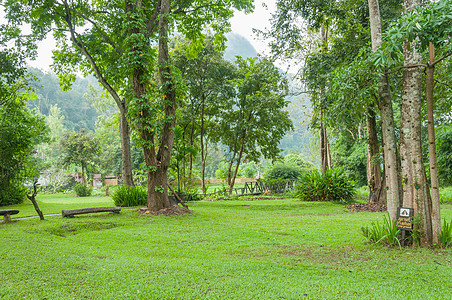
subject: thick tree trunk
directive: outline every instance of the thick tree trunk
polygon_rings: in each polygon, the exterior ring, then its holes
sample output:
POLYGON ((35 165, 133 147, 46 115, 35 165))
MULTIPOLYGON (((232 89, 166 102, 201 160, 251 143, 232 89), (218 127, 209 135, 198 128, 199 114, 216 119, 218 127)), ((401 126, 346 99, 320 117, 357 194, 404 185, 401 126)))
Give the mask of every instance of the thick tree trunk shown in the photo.
MULTIPOLYGON (((396 218, 397 207, 401 204, 400 195, 400 189, 399 170, 397 162, 397 145, 395 133, 395 126, 393 112, 389 82, 387 75, 384 75, 380 81, 380 86, 378 91, 379 97, 379 108, 382 121, 382 133, 384 149, 385 175, 386 188, 387 206, 388 211, 391 221, 396 218)), ((369 11, 371 31, 372 49, 376 53, 382 42, 381 20, 378 0, 368 0, 369 11)))
POLYGON ((433 108, 434 98, 433 100, 434 82, 434 72, 435 52, 433 44, 430 42, 429 49, 429 64, 427 65, 426 76, 426 100, 428 124, 429 148, 430 173, 431 177, 432 201, 431 215, 432 223, 432 243, 439 243, 439 236, 441 232, 440 201, 439 196, 439 185, 437 163, 435 133, 434 123, 433 108))
MULTIPOLYGON (((404 48, 404 60, 403 83, 401 110, 401 157, 402 171, 403 193, 403 207, 414 208, 414 213, 421 221, 421 245, 428 245, 432 240, 432 229, 429 200, 429 193, 422 156, 421 138, 421 100, 422 74, 420 66, 422 61, 422 57, 414 41, 411 44, 405 43, 404 48)), ((420 5, 420 0, 405 0, 404 2, 406 11, 414 9, 420 5)))
POLYGON ((381 176, 379 143, 377 133, 375 112, 372 107, 368 107, 367 122, 368 149, 367 158, 367 174, 368 184, 370 192, 368 201, 374 203, 385 204, 386 199, 383 195, 386 193, 382 189, 382 180, 381 176))

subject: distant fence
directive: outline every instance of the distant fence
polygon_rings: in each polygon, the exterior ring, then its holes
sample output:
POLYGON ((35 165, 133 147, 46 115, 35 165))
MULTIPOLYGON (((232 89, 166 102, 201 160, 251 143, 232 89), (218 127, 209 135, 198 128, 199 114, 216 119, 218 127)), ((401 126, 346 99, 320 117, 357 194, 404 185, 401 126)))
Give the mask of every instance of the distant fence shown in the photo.
MULTIPOLYGON (((263 183, 263 182, 259 180, 256 182, 246 182, 243 188, 233 188, 231 195, 238 196, 254 195, 258 195, 263 194, 267 192, 276 193, 283 193, 290 190, 294 189, 297 180, 292 180, 285 182, 276 183, 270 184, 263 183)), ((208 194, 207 196, 218 194, 228 194, 229 189, 225 189, 208 194)))

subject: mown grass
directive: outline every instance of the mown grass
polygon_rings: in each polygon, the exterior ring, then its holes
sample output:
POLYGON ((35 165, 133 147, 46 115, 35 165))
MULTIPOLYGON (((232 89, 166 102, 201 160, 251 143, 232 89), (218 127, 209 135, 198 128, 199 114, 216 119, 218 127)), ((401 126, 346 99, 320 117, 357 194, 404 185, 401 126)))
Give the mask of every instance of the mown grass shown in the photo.
MULTIPOLYGON (((189 203, 194 214, 174 217, 142 216, 132 210, 122 211, 120 215, 100 214, 84 215, 71 219, 63 219, 59 216, 48 217, 44 222, 37 219, 24 219, 0 225, 0 251, 1 263, 0 298, 9 299, 275 299, 450 299, 452 287, 451 249, 390 249, 367 243, 359 231, 362 226, 384 217, 382 213, 352 213, 340 205, 329 203, 300 202, 294 199, 257 200, 243 200, 189 203)), ((39 196, 41 206, 52 210, 67 205, 64 209, 90 205, 103 206, 110 198, 72 198, 39 196)), ((442 218, 452 219, 452 205, 443 205, 442 218)))

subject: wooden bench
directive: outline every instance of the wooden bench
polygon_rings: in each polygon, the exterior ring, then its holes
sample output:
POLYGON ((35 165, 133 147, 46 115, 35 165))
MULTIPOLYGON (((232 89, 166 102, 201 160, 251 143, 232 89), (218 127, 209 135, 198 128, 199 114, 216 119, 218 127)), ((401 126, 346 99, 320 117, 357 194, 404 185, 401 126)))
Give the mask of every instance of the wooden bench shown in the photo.
POLYGON ((11 209, 7 210, 0 210, 0 215, 3 215, 3 222, 6 223, 11 221, 10 215, 17 214, 19 213, 19 210, 15 209, 11 209))
POLYGON ((74 216, 75 215, 91 213, 106 212, 114 213, 118 214, 122 208, 118 207, 95 207, 93 208, 86 208, 78 209, 66 210, 62 210, 62 216, 64 217, 73 218, 74 216))

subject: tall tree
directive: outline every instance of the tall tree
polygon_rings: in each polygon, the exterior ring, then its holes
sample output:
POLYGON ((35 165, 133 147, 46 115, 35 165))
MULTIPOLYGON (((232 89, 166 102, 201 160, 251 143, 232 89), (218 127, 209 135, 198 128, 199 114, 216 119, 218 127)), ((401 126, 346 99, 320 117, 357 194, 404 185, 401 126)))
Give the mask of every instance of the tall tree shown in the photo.
MULTIPOLYGON (((192 57, 187 52, 188 48, 186 43, 180 44, 174 56, 175 66, 181 71, 184 83, 187 88, 187 104, 181 111, 180 123, 189 138, 191 147, 194 145, 195 135, 199 139, 199 143, 201 163, 201 182, 202 192, 206 193, 205 177, 208 152, 208 146, 212 139, 212 136, 218 134, 214 123, 215 118, 218 118, 222 106, 226 103, 232 100, 234 92, 232 82, 234 72, 233 65, 223 59, 223 53, 216 50, 211 40, 207 40, 202 50, 196 57, 192 57)), ((190 158, 190 175, 191 173, 191 164, 192 160, 190 158)))
POLYGON ((159 0, 149 1, 134 0, 98 1, 61 1, 47 0, 35 1, 27 0, 15 1, 9 0, 5 2, 9 9, 8 16, 12 19, 30 21, 33 30, 40 32, 48 32, 54 24, 59 25, 61 30, 54 31, 63 48, 54 54, 60 61, 58 65, 62 74, 68 73, 82 54, 85 59, 81 69, 94 73, 104 87, 120 105, 129 103, 135 107, 128 107, 131 119, 141 141, 148 172, 148 208, 155 210, 170 206, 167 194, 167 173, 174 136, 175 114, 178 102, 177 83, 174 78, 168 50, 168 36, 176 29, 192 41, 193 54, 199 50, 205 37, 203 30, 210 27, 218 44, 224 43, 224 34, 230 27, 227 20, 233 15, 232 8, 249 11, 252 7, 252 0, 229 0, 220 2, 159 0), (72 45, 68 46, 66 32, 68 32, 72 45), (155 69, 158 69, 158 81, 155 80, 155 69), (121 92, 122 98, 117 91, 121 92))
MULTIPOLYGON (((89 3, 89 1, 72 1, 64 0, 60 1, 48 0, 33 1, 29 0, 14 1, 6 0, 4 4, 7 11, 7 17, 11 25, 17 27, 24 23, 30 23, 33 32, 32 36, 36 39, 42 39, 47 32, 53 31, 60 50, 55 51, 53 68, 57 72, 65 87, 67 89, 75 78, 75 70, 78 68, 86 74, 93 74, 106 91, 111 94, 117 105, 120 112, 120 129, 122 149, 122 170, 123 182, 128 185, 133 185, 130 148, 130 129, 126 117, 128 109, 127 101, 119 95, 127 81, 127 75, 120 72, 123 59, 122 39, 118 40, 116 35, 121 29, 121 24, 112 16, 106 17, 112 11, 99 13, 102 8, 95 6, 101 3, 89 3), (100 18, 104 23, 99 24, 100 18), (91 29, 82 28, 87 26, 91 29)), ((109 9, 115 5, 109 2, 109 9)))
POLYGON ((279 142, 287 131, 293 128, 292 123, 288 116, 288 112, 283 110, 289 104, 285 98, 288 88, 286 80, 277 68, 269 61, 265 59, 251 58, 245 59, 238 57, 235 63, 237 67, 237 75, 233 82, 237 93, 234 101, 230 102, 226 110, 222 112, 219 126, 221 134, 219 140, 228 148, 229 154, 227 173, 229 190, 231 194, 240 165, 244 159, 257 162, 261 157, 275 159, 281 151, 278 147, 279 142))
POLYGON ((88 185, 87 176, 87 167, 91 165, 94 166, 96 156, 99 150, 99 143, 94 139, 92 134, 87 132, 83 129, 78 132, 73 131, 66 133, 63 137, 61 141, 62 150, 62 154, 61 161, 64 166, 69 166, 73 164, 79 165, 81 167, 81 171, 83 182, 83 184, 88 185))
MULTIPOLYGON (((397 160, 397 145, 395 131, 395 124, 388 76, 385 72, 380 79, 380 85, 378 89, 378 104, 380 111, 382 123, 382 130, 384 155, 386 191, 381 191, 382 188, 385 188, 380 180, 379 168, 372 162, 373 158, 377 153, 376 143, 369 143, 369 166, 374 170, 370 176, 373 180, 370 183, 371 196, 377 194, 386 193, 387 197, 386 199, 387 207, 391 220, 395 220, 397 208, 401 204, 400 193, 400 182, 399 171, 397 160)), ((382 28, 380 14, 380 9, 378 0, 368 0, 370 28, 372 44, 372 51, 376 52, 382 43, 382 28)), ((369 133, 369 139, 375 139, 375 134, 369 133)), ((369 131, 373 126, 370 126, 369 131)))

